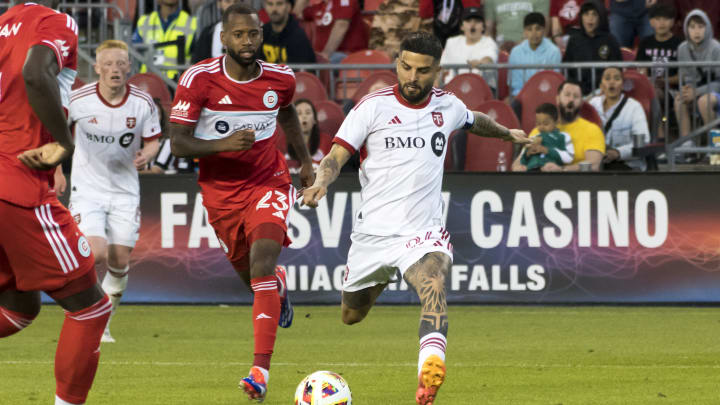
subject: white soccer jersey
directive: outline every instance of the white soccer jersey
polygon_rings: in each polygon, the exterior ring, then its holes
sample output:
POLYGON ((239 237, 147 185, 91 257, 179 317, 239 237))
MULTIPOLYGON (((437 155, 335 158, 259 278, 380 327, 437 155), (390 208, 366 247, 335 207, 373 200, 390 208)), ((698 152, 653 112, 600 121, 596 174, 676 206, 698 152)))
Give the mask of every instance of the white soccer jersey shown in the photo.
POLYGON ((451 93, 433 88, 427 102, 422 105, 411 105, 401 98, 397 84, 369 94, 356 105, 346 118, 333 141, 353 151, 361 149, 361 156, 366 156, 362 162, 359 175, 361 186, 361 205, 356 217, 354 232, 381 236, 408 235, 433 226, 443 226, 443 205, 441 189, 447 140, 452 131, 474 123, 474 116, 461 101, 451 93))
POLYGON ((120 104, 114 106, 107 103, 99 93, 97 81, 84 86, 71 93, 70 99, 69 120, 73 126, 76 146, 73 157, 71 184, 73 193, 89 193, 110 196, 120 194, 139 198, 139 184, 137 171, 133 163, 136 153, 141 147, 141 138, 147 140, 159 137, 161 130, 157 108, 150 95, 132 85, 128 85, 125 98, 120 104))

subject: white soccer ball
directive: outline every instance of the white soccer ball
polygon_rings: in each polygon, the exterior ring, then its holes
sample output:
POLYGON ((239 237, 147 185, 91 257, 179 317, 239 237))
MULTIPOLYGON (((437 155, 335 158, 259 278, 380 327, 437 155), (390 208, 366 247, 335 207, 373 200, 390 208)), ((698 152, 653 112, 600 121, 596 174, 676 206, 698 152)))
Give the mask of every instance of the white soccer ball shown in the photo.
POLYGON ((352 405, 351 391, 348 384, 339 374, 329 371, 316 371, 303 379, 296 389, 294 404, 297 405, 352 405))

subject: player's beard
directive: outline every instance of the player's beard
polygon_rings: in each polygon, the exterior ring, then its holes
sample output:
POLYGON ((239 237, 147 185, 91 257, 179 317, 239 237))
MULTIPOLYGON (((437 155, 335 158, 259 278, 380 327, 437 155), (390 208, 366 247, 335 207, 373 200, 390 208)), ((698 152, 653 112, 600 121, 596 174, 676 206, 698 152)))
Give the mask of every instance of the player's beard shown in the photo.
POLYGON ((256 50, 250 58, 241 57, 240 53, 228 48, 226 52, 233 60, 241 66, 246 67, 251 65, 255 63, 259 53, 259 49, 256 50))
POLYGON ((576 108, 571 101, 567 106, 559 105, 559 112, 563 122, 567 123, 574 122, 579 112, 579 108, 576 108))
POLYGON ((433 84, 430 83, 424 87, 420 88, 420 91, 416 95, 412 96, 408 94, 405 90, 405 86, 410 83, 406 83, 398 87, 401 94, 409 103, 414 104, 418 103, 422 100, 428 95, 432 88, 433 84))

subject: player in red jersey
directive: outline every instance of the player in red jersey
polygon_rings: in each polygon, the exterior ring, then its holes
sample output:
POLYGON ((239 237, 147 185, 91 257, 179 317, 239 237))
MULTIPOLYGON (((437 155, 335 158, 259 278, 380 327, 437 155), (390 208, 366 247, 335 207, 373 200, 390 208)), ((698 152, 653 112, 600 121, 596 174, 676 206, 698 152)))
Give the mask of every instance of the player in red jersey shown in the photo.
POLYGON ((56 405, 83 404, 91 387, 98 364, 100 339, 110 314, 111 304, 98 284, 89 243, 78 229, 70 213, 58 202, 53 186, 53 171, 60 162, 72 154, 74 146, 63 108, 76 73, 77 53, 77 25, 71 17, 47 7, 57 7, 58 0, 39 0, 38 3, 19 3, 0 16, 0 154, 0 216, 2 223, 0 230, 0 337, 10 336, 28 326, 40 311, 40 291, 44 291, 66 311, 55 359, 56 405))
POLYGON ((295 77, 290 68, 257 60, 256 55, 262 41, 262 31, 256 11, 236 3, 224 12, 221 39, 228 55, 202 61, 186 71, 180 79, 171 113, 170 130, 173 155, 180 157, 199 157, 199 182, 209 219, 231 264, 254 292, 253 319, 255 346, 253 366, 248 377, 241 380, 240 385, 251 399, 261 401, 266 397, 269 367, 278 323, 287 327, 292 319, 292 312, 284 285, 285 271, 280 268, 276 278, 276 262, 282 247, 290 244, 287 234, 287 217, 296 197, 284 156, 276 148, 276 124, 282 125, 288 140, 299 154, 302 165, 300 176, 304 187, 315 181, 312 162, 302 137, 298 118, 292 103, 295 87, 295 77))

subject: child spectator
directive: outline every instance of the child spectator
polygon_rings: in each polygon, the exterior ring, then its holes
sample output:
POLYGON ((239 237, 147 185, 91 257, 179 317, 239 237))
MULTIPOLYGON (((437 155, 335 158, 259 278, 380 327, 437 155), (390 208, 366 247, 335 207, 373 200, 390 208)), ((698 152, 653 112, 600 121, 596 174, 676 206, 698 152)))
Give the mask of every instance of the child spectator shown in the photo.
MULTIPOLYGON (((614 36, 608 32, 607 16, 605 6, 596 0, 586 0, 583 4, 580 11, 581 29, 571 33, 563 61, 568 63, 577 62, 588 62, 597 61, 601 62, 616 61, 622 61, 620 46, 614 36)), ((593 83, 593 69, 582 69, 581 74, 577 74, 579 70, 570 68, 566 77, 581 82, 583 96, 588 94, 598 85, 603 69, 595 69, 595 79, 593 83)))
MULTIPOLYGON (((525 40, 521 43, 513 48, 508 59, 510 64, 557 64, 561 63, 562 57, 560 50, 548 39, 544 37, 545 31, 545 17, 540 13, 534 12, 527 15, 524 20, 524 34, 525 40)), ((539 69, 511 69, 508 82, 513 97, 519 93, 526 81, 536 73, 539 69)))
MULTIPOLYGON (((710 93, 720 92, 720 67, 688 67, 679 69, 680 91, 675 101, 675 109, 680 128, 680 136, 685 136, 690 133, 691 123, 690 111, 694 108, 693 104, 698 97, 710 93)), ((678 61, 683 62, 717 62, 720 58, 720 43, 713 38, 713 30, 707 15, 702 10, 693 10, 686 18, 684 23, 686 40, 678 47, 678 61)))
POLYGON ((496 40, 499 45, 508 42, 516 43, 522 41, 523 37, 523 33, 520 27, 523 20, 526 15, 532 12, 538 12, 548 16, 550 4, 550 0, 484 0, 484 8, 487 25, 487 35, 496 40))
POLYGON ((533 137, 533 143, 525 147, 519 157, 514 163, 512 167, 513 171, 539 171, 546 163, 551 162, 559 166, 571 163, 574 158, 574 147, 570 135, 557 129, 558 111, 556 106, 550 103, 543 103, 536 110, 536 122, 539 133, 533 137))

